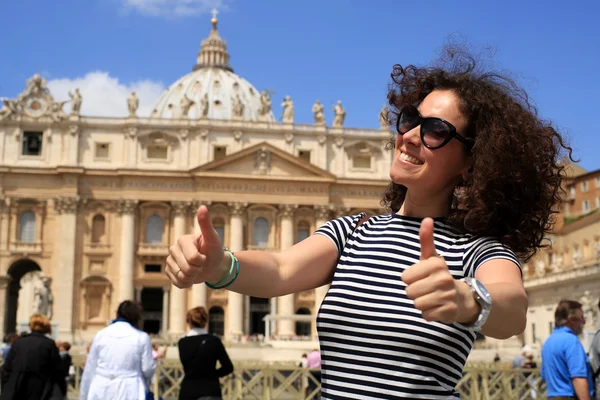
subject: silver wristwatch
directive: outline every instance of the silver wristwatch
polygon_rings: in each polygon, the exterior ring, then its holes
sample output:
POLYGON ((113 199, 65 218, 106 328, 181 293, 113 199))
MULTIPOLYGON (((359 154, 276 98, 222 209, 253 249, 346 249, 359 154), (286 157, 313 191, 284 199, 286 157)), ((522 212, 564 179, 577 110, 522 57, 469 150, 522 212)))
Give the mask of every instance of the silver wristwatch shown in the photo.
POLYGON ((482 283, 471 277, 460 279, 468 284, 476 301, 481 307, 481 311, 473 324, 467 326, 467 325, 456 323, 459 327, 466 329, 480 331, 487 320, 492 307, 492 300, 488 291, 482 283))

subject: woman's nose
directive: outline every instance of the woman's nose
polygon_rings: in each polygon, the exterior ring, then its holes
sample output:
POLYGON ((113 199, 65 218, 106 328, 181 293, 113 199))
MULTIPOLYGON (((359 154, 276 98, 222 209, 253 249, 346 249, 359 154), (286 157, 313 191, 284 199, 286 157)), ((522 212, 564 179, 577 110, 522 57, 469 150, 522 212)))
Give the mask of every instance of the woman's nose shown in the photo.
POLYGON ((417 147, 421 145, 420 131, 421 127, 422 126, 418 125, 404 134, 403 137, 403 142, 406 143, 410 143, 417 147))

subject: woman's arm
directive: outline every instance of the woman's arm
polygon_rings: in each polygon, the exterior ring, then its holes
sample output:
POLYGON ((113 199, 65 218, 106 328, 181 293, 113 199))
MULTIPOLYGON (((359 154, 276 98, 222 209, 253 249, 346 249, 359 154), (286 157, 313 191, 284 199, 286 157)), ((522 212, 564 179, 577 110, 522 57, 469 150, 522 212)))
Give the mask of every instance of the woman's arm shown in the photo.
POLYGON ((218 357, 221 367, 215 371, 218 377, 223 377, 233 372, 234 368, 232 363, 227 353, 225 348, 222 343, 218 338, 216 341, 218 348, 219 346, 218 353, 218 357))
MULTIPOLYGON (((331 281, 338 256, 337 246, 328 237, 318 234, 313 235, 292 247, 279 253, 274 253, 259 251, 246 251, 234 252, 240 263, 240 273, 236 280, 228 289, 246 295, 265 298, 275 297, 319 287, 331 281)), ((230 256, 223 252, 221 243, 217 233, 212 226, 207 210, 202 206, 198 212, 198 219, 202 232, 201 236, 187 235, 181 236, 174 245, 170 247, 170 254, 167 260, 167 274, 176 287, 185 288, 197 283, 209 282, 213 284, 219 282, 228 274, 231 264, 230 256)))
MULTIPOLYGON (((504 259, 492 259, 482 264, 477 270, 475 275, 476 279, 483 284, 490 294, 492 301, 492 308, 487 320, 481 331, 484 335, 499 339, 506 339, 523 332, 526 325, 526 316, 528 305, 528 298, 524 288, 519 268, 511 261, 504 259)), ((460 317, 459 322, 467 323, 476 319, 480 311, 480 307, 476 302, 468 285, 463 282, 457 282, 459 294, 463 299, 463 309, 459 311, 460 317)))

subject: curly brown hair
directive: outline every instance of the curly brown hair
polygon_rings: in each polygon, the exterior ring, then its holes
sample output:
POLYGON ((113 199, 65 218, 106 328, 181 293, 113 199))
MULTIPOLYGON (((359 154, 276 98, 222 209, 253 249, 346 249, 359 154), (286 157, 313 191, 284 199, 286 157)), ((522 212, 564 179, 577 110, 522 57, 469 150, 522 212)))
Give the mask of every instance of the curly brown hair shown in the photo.
MULTIPOLYGON (((542 246, 545 234, 551 230, 562 192, 561 183, 566 171, 562 161, 566 151, 572 161, 572 150, 550 122, 540 119, 526 92, 511 79, 498 73, 481 71, 474 56, 465 49, 447 45, 444 49, 445 58, 433 66, 423 67, 394 65, 388 95, 389 105, 387 120, 394 129, 399 110, 408 105, 419 105, 433 90, 450 90, 458 96, 460 110, 468 121, 464 136, 474 139, 474 147, 465 150, 472 158, 472 166, 460 197, 460 207, 453 206, 446 220, 459 231, 480 236, 494 236, 526 261, 542 246)), ((404 201, 407 188, 391 181, 381 201, 381 205, 397 213, 404 201)), ((393 150, 394 137, 389 142, 393 150)))

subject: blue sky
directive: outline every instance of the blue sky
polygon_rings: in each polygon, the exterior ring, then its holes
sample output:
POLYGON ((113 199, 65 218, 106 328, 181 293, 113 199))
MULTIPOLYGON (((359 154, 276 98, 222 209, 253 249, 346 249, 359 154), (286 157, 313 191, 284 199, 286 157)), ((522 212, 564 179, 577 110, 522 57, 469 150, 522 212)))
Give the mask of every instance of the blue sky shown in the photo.
MULTIPOLYGON (((58 1, 26 0, 6 1, 0 7, 0 26, 4 32, 0 54, 0 97, 16 97, 23 89, 27 78, 39 71, 48 80, 56 98, 63 99, 70 88, 81 87, 84 98, 83 113, 103 115, 126 115, 125 98, 128 90, 137 89, 144 110, 149 109, 163 89, 191 70, 201 41, 210 30, 208 9, 218 5, 220 34, 227 42, 235 72, 247 79, 258 89, 274 89, 274 105, 287 94, 294 98, 297 122, 312 122, 311 106, 318 97, 326 106, 328 122, 332 119, 331 105, 341 98, 347 111, 346 127, 378 127, 377 114, 384 101, 392 64, 427 64, 451 35, 459 34, 475 45, 494 47, 497 67, 513 71, 534 100, 542 116, 553 121, 569 138, 583 167, 589 170, 599 169, 600 130, 596 117, 599 113, 600 73, 600 2, 592 0, 578 1, 576 6, 563 1, 451 1, 407 2, 399 0, 305 0, 299 1, 255 0, 64 0, 58 1)), ((274 110, 279 117, 278 105, 274 110)))

